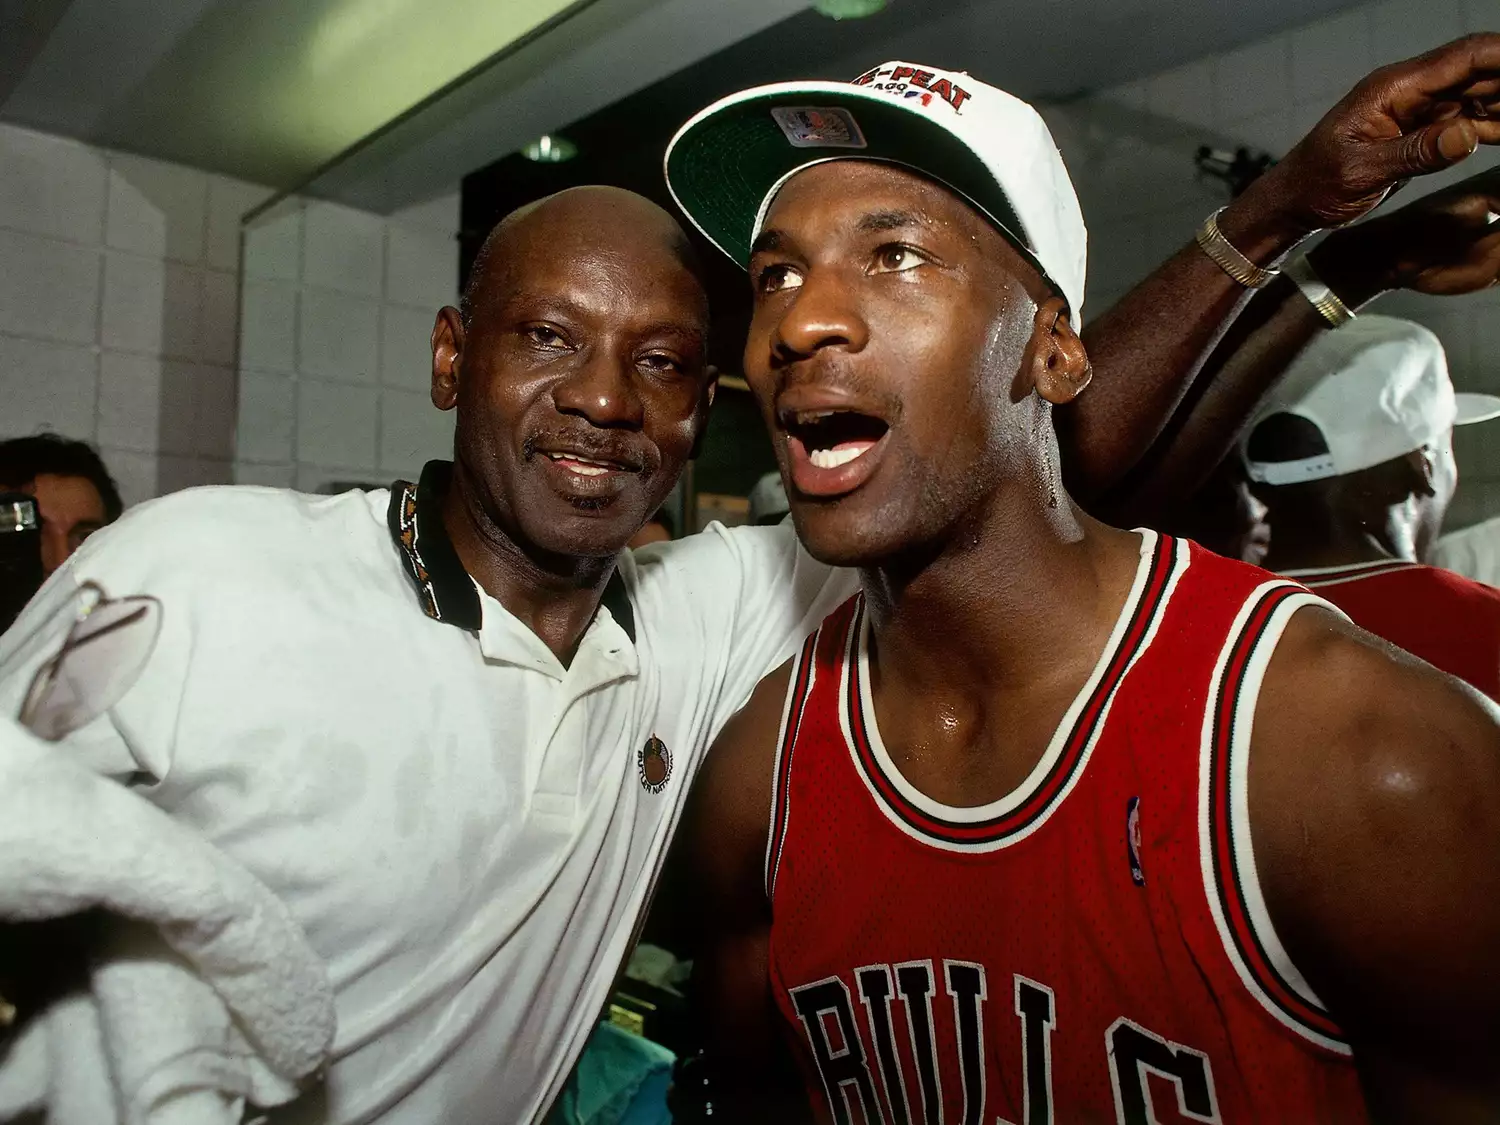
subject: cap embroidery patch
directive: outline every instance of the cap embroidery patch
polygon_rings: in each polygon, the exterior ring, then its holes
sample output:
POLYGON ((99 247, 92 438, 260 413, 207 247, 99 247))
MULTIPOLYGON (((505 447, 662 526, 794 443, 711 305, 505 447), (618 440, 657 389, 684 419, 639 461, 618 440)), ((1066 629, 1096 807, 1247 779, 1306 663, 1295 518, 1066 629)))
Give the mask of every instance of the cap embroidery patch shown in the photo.
POLYGON ((920 98, 924 107, 930 105, 932 98, 937 96, 958 112, 972 95, 949 76, 909 66, 898 66, 891 68, 878 68, 867 72, 854 80, 852 84, 867 87, 907 99, 920 98))
POLYGON ((672 765, 671 753, 663 742, 653 734, 638 753, 638 770, 642 787, 652 794, 657 794, 664 790, 671 777, 672 765))
POLYGON ((798 148, 839 148, 862 149, 867 145, 861 129, 851 113, 841 107, 774 107, 770 112, 791 145, 798 148))

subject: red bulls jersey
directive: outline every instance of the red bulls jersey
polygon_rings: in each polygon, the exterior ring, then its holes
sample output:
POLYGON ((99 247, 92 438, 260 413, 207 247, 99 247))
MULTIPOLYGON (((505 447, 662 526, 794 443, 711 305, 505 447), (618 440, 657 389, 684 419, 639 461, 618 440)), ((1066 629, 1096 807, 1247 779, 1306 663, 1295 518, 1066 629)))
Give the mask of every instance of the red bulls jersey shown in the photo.
POLYGON ((871 704, 867 616, 860 596, 829 617, 803 648, 792 675, 778 757, 766 871, 772 910, 770 971, 777 1004, 800 1054, 821 1121, 874 1125, 1040 1125, 1044 1123, 1361 1122, 1368 1120, 1345 1038, 1281 947, 1261 898, 1248 826, 1246 766, 1255 701, 1272 650, 1293 612, 1318 600, 1301 587, 1181 541, 1145 531, 1137 578, 1105 650, 1032 773, 1014 792, 982 808, 941 805, 905 782, 882 744, 871 704))

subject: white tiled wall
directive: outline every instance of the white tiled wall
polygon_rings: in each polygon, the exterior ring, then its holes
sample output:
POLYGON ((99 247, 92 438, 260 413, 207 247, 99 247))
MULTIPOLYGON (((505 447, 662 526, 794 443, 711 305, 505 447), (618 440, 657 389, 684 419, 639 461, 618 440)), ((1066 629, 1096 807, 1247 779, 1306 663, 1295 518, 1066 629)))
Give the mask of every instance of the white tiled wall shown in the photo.
POLYGON ((334 479, 381 480, 413 471, 451 445, 451 423, 417 398, 426 383, 426 342, 436 308, 454 300, 457 274, 457 194, 384 218, 322 203, 297 204, 275 222, 258 224, 241 240, 241 217, 270 193, 264 188, 176 165, 115 153, 13 126, 0 127, 0 438, 46 430, 97 442, 128 503, 192 484, 239 480, 317 488, 334 479))
MULTIPOLYGON (((1191 158, 1199 143, 1246 144, 1281 156, 1357 80, 1376 66, 1415 54, 1472 30, 1500 30, 1500 0, 1386 0, 1353 8, 1337 16, 1109 90, 1088 101, 1046 111, 1076 183, 1091 232, 1088 306, 1099 313, 1191 235, 1205 215, 1228 200, 1223 187, 1196 179, 1191 158)), ((1443 338, 1459 388, 1500 393, 1500 291, 1461 298, 1437 299, 1402 293, 1382 298, 1378 311, 1423 321, 1443 338)), ((1500 513, 1500 427, 1480 424, 1457 432, 1461 485, 1449 520, 1452 527, 1500 513)), ((1456 171, 1413 185, 1401 198, 1407 199, 1500 162, 1500 154, 1484 151, 1456 171)))
POLYGON ((237 480, 319 490, 344 481, 384 482, 418 473, 423 461, 451 453, 452 417, 434 409, 427 397, 430 373, 428 342, 437 309, 456 300, 458 199, 453 195, 383 218, 325 202, 295 202, 252 224, 245 234, 245 279, 242 296, 237 480))
POLYGON ((238 316, 239 216, 265 193, 263 189, 195 170, 95 149, 72 141, 9 126, 0 126, 0 363, 0 437, 48 430, 97 442, 130 502, 191 482, 230 480, 234 438, 236 325, 238 316))

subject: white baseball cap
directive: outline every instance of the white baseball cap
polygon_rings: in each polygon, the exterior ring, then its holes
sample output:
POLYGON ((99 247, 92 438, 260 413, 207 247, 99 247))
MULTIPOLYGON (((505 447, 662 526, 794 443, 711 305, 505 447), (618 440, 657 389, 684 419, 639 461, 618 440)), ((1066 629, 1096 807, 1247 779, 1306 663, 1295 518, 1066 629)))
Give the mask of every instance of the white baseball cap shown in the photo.
POLYGON ((1272 414, 1289 413, 1317 425, 1328 452, 1290 461, 1258 461, 1244 455, 1250 479, 1272 485, 1300 483, 1353 473, 1387 462, 1438 441, 1453 427, 1500 417, 1500 396, 1454 392, 1443 348, 1436 335, 1417 323, 1389 317, 1363 314, 1337 329, 1320 335, 1299 354, 1269 404, 1257 414, 1256 426, 1272 414))
POLYGON ((1080 327, 1085 285, 1087 235, 1077 197, 1060 154, 1044 121, 1031 105, 963 73, 894 60, 868 71, 850 83, 822 80, 777 83, 742 91, 715 102, 688 121, 670 142, 665 157, 666 183, 679 206, 710 241, 744 268, 774 196, 792 175, 813 165, 840 159, 874 160, 908 167, 946 186, 984 214, 1068 302, 1074 328, 1080 327))

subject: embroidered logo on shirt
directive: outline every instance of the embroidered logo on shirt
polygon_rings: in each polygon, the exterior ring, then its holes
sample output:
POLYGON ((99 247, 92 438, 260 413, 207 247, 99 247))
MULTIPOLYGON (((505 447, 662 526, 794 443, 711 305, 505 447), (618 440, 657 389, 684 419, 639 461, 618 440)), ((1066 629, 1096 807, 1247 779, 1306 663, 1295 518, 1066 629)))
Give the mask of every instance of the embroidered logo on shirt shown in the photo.
POLYGON ((1140 821, 1140 796, 1132 796, 1127 803, 1127 844, 1131 876, 1134 883, 1139 886, 1144 885, 1146 880, 1142 864, 1142 837, 1140 821))
POLYGON ((664 743, 653 734, 638 754, 638 769, 642 787, 652 794, 661 793, 671 778, 672 760, 670 752, 664 743))

